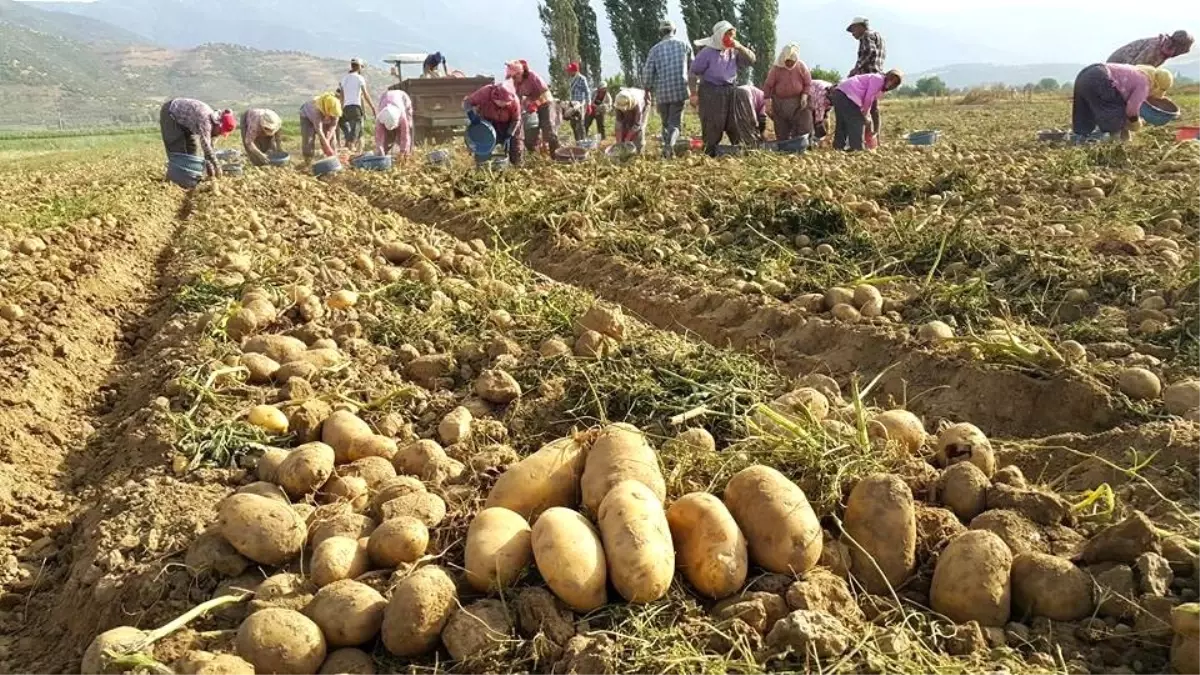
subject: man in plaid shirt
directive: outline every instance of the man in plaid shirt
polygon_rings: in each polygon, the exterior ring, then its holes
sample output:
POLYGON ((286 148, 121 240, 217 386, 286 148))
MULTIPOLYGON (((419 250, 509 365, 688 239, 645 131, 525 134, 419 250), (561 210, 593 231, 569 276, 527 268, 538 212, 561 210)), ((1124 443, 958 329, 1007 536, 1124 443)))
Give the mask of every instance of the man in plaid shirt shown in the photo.
MULTIPOLYGON (((847 32, 851 33, 853 37, 859 41, 857 60, 854 68, 850 71, 848 77, 867 73, 883 73, 886 54, 886 48, 882 36, 876 31, 869 29, 869 20, 865 17, 855 17, 847 28, 847 32)), ((878 102, 872 104, 871 113, 874 132, 877 138, 880 134, 878 102)))
POLYGON ((592 95, 590 87, 586 77, 580 71, 580 65, 573 61, 567 65, 566 72, 572 78, 569 84, 569 93, 568 100, 562 107, 563 117, 571 123, 574 137, 577 142, 583 140, 585 135, 584 120, 587 107, 591 101, 592 95))
POLYGON ((660 24, 661 40, 649 52, 642 71, 642 84, 647 93, 652 96, 662 123, 662 151, 665 158, 673 157, 674 146, 679 137, 684 107, 690 97, 688 74, 693 58, 693 48, 686 42, 675 37, 675 26, 667 19, 660 24))

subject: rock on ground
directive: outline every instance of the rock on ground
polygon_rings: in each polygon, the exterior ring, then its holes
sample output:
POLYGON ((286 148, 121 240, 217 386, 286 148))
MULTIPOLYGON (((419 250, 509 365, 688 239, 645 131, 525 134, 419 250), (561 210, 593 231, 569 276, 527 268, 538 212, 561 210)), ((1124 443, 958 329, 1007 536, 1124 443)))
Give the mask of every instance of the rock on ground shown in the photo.
POLYGON ((835 617, 824 612, 800 609, 792 612, 775 624, 767 636, 767 646, 776 651, 790 650, 799 655, 812 655, 820 659, 829 659, 842 655, 851 645, 851 635, 843 623, 835 617))

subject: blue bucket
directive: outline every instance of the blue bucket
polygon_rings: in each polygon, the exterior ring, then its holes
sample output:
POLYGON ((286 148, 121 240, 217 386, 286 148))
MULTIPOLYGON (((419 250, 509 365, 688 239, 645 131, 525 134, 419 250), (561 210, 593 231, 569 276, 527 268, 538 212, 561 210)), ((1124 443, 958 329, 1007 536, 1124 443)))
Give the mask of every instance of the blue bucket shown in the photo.
POLYGON ((1149 99, 1141 104, 1139 113, 1142 119, 1148 124, 1155 126, 1163 126, 1178 119, 1180 115, 1179 108, 1173 101, 1165 99, 1149 99))
POLYGON ((167 170, 166 177, 173 183, 185 189, 193 189, 203 179, 204 175, 203 171, 195 171, 183 167, 177 164, 169 164, 167 170))
POLYGON ((312 164, 312 172, 314 176, 321 176, 337 172, 342 170, 342 166, 340 160, 336 156, 322 159, 312 164))
POLYGON ((477 157, 490 157, 497 143, 497 136, 493 125, 485 120, 477 124, 472 124, 467 127, 465 134, 466 147, 477 157))
POLYGON ((807 151, 810 146, 810 140, 809 135, 805 134, 797 137, 776 143, 773 149, 777 152, 789 154, 801 154, 807 151))
POLYGON ((225 149, 214 152, 214 157, 218 160, 224 162, 234 162, 240 158, 241 154, 237 149, 225 149))
POLYGON ((285 166, 290 163, 290 154, 285 152, 271 152, 268 156, 269 165, 280 167, 285 166))
POLYGON ((908 135, 908 141, 911 145, 920 146, 926 146, 933 145, 940 137, 940 131, 934 130, 925 130, 923 131, 913 132, 908 135))
POLYGON ((205 172, 205 161, 203 157, 184 153, 168 153, 168 162, 170 165, 196 172, 205 172))
POLYGON ((351 164, 354 168, 363 170, 382 171, 391 170, 394 161, 392 155, 376 155, 371 154, 359 156, 351 160, 351 164))
POLYGON ((576 142, 576 147, 581 148, 587 150, 595 150, 598 146, 598 141, 595 139, 584 139, 576 142))
POLYGON ((223 164, 221 167, 223 175, 235 177, 242 176, 244 173, 244 169, 243 164, 237 163, 235 164, 223 164))

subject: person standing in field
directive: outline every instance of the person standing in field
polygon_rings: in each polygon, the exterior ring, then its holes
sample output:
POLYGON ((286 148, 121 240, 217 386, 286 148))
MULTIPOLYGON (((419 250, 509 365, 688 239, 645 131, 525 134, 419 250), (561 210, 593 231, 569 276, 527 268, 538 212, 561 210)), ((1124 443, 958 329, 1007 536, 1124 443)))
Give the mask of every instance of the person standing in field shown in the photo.
POLYGON ((469 122, 474 125, 485 121, 491 124, 495 130, 497 143, 507 148, 510 164, 518 167, 522 162, 525 150, 520 100, 511 82, 506 81, 501 83, 485 85, 464 99, 463 106, 469 122))
POLYGON ((1149 97, 1162 98, 1174 83, 1174 77, 1168 70, 1151 66, 1108 63, 1091 65, 1081 71, 1075 80, 1072 113, 1073 132, 1079 137, 1086 137, 1096 130, 1119 135, 1122 140, 1128 140, 1131 132, 1141 128, 1140 107, 1149 97))
POLYGON ((403 157, 408 157, 412 150, 413 109, 411 99, 406 92, 399 90, 386 90, 381 95, 376 108, 378 112, 375 117, 375 155, 386 155, 393 151, 403 157))
POLYGON ((716 157, 716 149, 724 135, 728 135, 731 143, 737 145, 742 141, 735 113, 737 98, 736 78, 738 69, 751 66, 755 61, 755 54, 747 47, 736 40, 736 29, 729 21, 721 21, 714 25, 712 37, 697 41, 695 45, 702 48, 690 67, 690 74, 700 82, 695 100, 699 112, 705 154, 716 157))
POLYGON ((614 136, 617 143, 633 143, 639 155, 642 151, 644 146, 646 126, 649 116, 651 98, 648 92, 639 88, 624 88, 618 94, 614 103, 614 136))
POLYGON ((765 132, 767 120, 766 107, 766 99, 763 90, 752 84, 738 86, 738 94, 735 106, 735 117, 739 125, 739 133, 742 138, 743 143, 749 146, 757 146, 762 140, 765 132))
POLYGON ((340 122, 343 139, 347 147, 356 152, 360 151, 363 121, 363 102, 370 110, 373 117, 376 112, 365 78, 362 74, 362 63, 360 59, 354 57, 350 63, 350 71, 341 78, 340 85, 342 92, 343 111, 340 122))
MULTIPOLYGON (((557 129, 561 121, 561 114, 558 110, 553 96, 543 78, 529 68, 526 60, 517 60, 506 63, 506 78, 511 79, 524 109, 532 113, 536 113, 541 137, 552 154, 559 148, 557 129)), ((527 150, 533 151, 537 146, 537 139, 534 134, 525 138, 527 150)))
POLYGON ((1193 37, 1188 31, 1179 30, 1170 35, 1162 34, 1158 36, 1133 41, 1116 50, 1106 61, 1110 63, 1159 67, 1169 59, 1189 53, 1194 41, 1193 37))
POLYGON ((335 155, 334 141, 339 119, 342 115, 342 106, 337 96, 331 93, 324 93, 305 103, 300 109, 301 150, 305 160, 311 160, 315 154, 315 146, 319 143, 325 157, 331 157, 335 155))
POLYGON ((275 111, 264 108, 249 108, 241 117, 240 124, 243 148, 251 164, 255 166, 266 166, 269 162, 267 152, 282 152, 281 135, 282 120, 275 111))
MULTIPOLYGON (((856 62, 854 68, 849 72, 849 76, 874 73, 883 73, 886 56, 886 47, 883 37, 876 31, 870 29, 868 18, 859 16, 853 19, 847 30, 859 43, 856 62)), ((871 107, 870 114, 873 124, 874 132, 877 137, 881 130, 878 106, 877 102, 871 107)))
POLYGON ((566 66, 566 72, 571 78, 569 85, 569 95, 564 118, 569 119, 576 142, 583 140, 585 136, 584 122, 586 110, 591 101, 592 94, 591 89, 586 77, 580 71, 580 65, 576 62, 572 62, 566 66))
POLYGON ((674 147, 679 138, 685 104, 690 98, 688 75, 693 59, 693 49, 687 42, 675 37, 676 29, 672 21, 666 20, 660 24, 659 30, 661 38, 650 50, 642 70, 642 83, 655 102, 662 127, 662 154, 664 158, 673 158, 674 147))
POLYGON ((234 114, 229 109, 218 112, 199 100, 187 98, 174 98, 164 103, 160 109, 160 132, 166 152, 199 156, 203 156, 206 172, 209 176, 221 176, 221 169, 215 158, 212 141, 214 135, 223 136, 233 132, 237 126, 234 114))
POLYGON ((885 74, 871 73, 857 75, 847 78, 837 85, 831 97, 834 109, 837 114, 835 127, 834 148, 838 150, 861 151, 865 146, 864 136, 874 133, 877 118, 871 118, 871 112, 877 109, 878 100, 887 92, 897 88, 903 83, 903 73, 894 68, 885 74))
POLYGON ((440 51, 428 55, 423 62, 421 79, 448 77, 449 73, 446 59, 440 51), (441 73, 437 70, 440 65, 441 73))
POLYGON ((776 140, 782 142, 806 134, 812 134, 814 122, 809 91, 813 81, 808 67, 799 57, 799 44, 790 43, 782 48, 764 83, 762 90, 767 101, 767 112, 773 118, 776 140))
POLYGON ((590 132, 591 126, 595 121, 601 141, 606 138, 606 131, 605 120, 612 103, 611 97, 608 91, 607 85, 602 83, 594 92, 592 100, 587 109, 587 114, 584 123, 585 135, 590 132))

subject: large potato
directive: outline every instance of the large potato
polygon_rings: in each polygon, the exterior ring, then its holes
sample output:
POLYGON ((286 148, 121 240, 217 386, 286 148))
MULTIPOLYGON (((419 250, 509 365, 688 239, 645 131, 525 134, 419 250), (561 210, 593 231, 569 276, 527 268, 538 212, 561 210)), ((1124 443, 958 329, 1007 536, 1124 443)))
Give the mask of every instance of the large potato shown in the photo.
POLYGON ((571 438, 562 438, 547 444, 537 451, 513 465, 496 481, 485 504, 486 508, 503 507, 531 520, 547 509, 557 506, 574 508, 579 503, 579 484, 587 452, 585 446, 571 438))
POLYGON ((618 592, 629 602, 640 603, 652 602, 664 596, 669 588, 674 574, 675 554, 670 530, 662 503, 648 487, 636 480, 627 480, 615 485, 604 498, 598 511, 599 527, 609 570, 608 575, 618 592))
POLYGON ((429 528, 436 527, 445 518, 447 510, 444 500, 437 495, 427 492, 415 492, 400 496, 385 503, 379 509, 381 517, 384 521, 404 516, 414 517, 420 520, 429 528))
POLYGON ((414 476, 396 476, 386 480, 375 488, 368 510, 374 516, 378 516, 384 504, 394 499, 411 494, 428 492, 425 485, 414 476))
POLYGON ((926 433, 922 422, 919 417, 906 410, 897 409, 883 412, 875 416, 871 422, 869 430, 872 436, 888 442, 902 451, 912 455, 917 454, 926 441, 926 433))
POLYGON ((469 527, 465 550, 465 565, 467 582, 478 592, 488 592, 508 587, 518 580, 532 560, 531 529, 528 523, 520 514, 503 507, 486 508, 478 514, 469 527))
POLYGON ((364 651, 354 648, 341 648, 329 653, 319 672, 320 675, 376 675, 376 668, 374 658, 364 651))
POLYGON ((311 579, 319 588, 344 579, 353 579, 370 570, 370 560, 368 550, 369 539, 365 538, 356 540, 348 537, 336 536, 325 539, 313 552, 310 574, 311 579))
POLYGON ((347 505, 343 504, 323 506, 315 511, 308 521, 309 537, 309 547, 315 550, 324 540, 334 536, 348 537, 356 540, 370 535, 377 526, 377 521, 367 516, 356 513, 347 505))
POLYGON ((666 514, 674 544, 678 567, 690 583, 702 594, 713 599, 722 599, 740 590, 746 579, 748 567, 748 557, 746 540, 732 515, 721 501, 709 493, 695 491, 673 502, 666 514))
POLYGON ((423 439, 411 443, 399 449, 393 457, 393 464, 397 474, 415 476, 426 482, 440 484, 460 477, 465 468, 462 463, 449 457, 441 446, 435 440, 423 439))
POLYGON ((320 442, 314 442, 299 446, 288 455, 280 464, 276 473, 278 482, 292 499, 300 499, 317 491, 332 476, 335 461, 334 452, 330 446, 320 442))
POLYGON ((368 553, 371 561, 375 566, 383 568, 394 568, 406 563, 414 562, 425 554, 429 540, 429 529, 418 519, 405 516, 386 521, 373 531, 368 539, 368 553))
POLYGON ((874 474, 859 481, 851 491, 845 512, 844 531, 850 537, 842 537, 850 548, 853 574, 871 594, 885 595, 905 581, 914 572, 916 561, 916 528, 913 499, 909 487, 899 477, 887 474, 874 474))
POLYGON ((299 339, 288 336, 271 334, 253 337, 243 345, 243 352, 263 354, 279 364, 284 364, 296 359, 307 350, 307 345, 299 339))
POLYGON ((370 490, 375 491, 388 480, 397 477, 390 460, 382 457, 364 457, 338 469, 340 476, 357 476, 366 480, 370 490))
POLYGON ((278 468, 291 452, 289 450, 281 448, 271 448, 263 452, 255 467, 256 474, 259 480, 274 483, 278 483, 278 468))
POLYGON ((974 620, 983 626, 1004 626, 1010 615, 1012 555, 1008 547, 998 535, 986 530, 969 530, 954 537, 939 556, 932 581, 930 596, 931 608, 959 624, 974 620))
POLYGON ((331 447, 335 453, 336 463, 341 464, 351 462, 350 453, 355 441, 361 438, 374 436, 369 425, 352 413, 344 410, 340 410, 331 414, 323 423, 321 427, 321 441, 331 447))
POLYGON ((724 493, 724 503, 745 535, 751 560, 770 572, 798 575, 812 568, 820 557, 822 546, 822 531, 818 520, 802 490, 777 470, 763 465, 755 465, 742 470, 731 478, 724 493))
POLYGON ((937 435, 934 460, 937 465, 944 468, 960 462, 969 462, 976 466, 989 480, 994 474, 996 469, 995 455, 989 439, 977 426, 967 423, 959 423, 948 426, 937 435))
POLYGON ((551 590, 568 606, 576 611, 587 612, 597 609, 605 604, 607 597, 607 575, 605 554, 599 537, 591 523, 578 512, 562 507, 552 507, 543 512, 533 524, 531 541, 537 568, 551 590))
POLYGON ((293 610, 278 608, 268 608, 253 613, 243 621, 237 632, 236 647, 239 656, 250 662, 258 673, 316 674, 325 658, 327 647, 325 639, 319 626, 305 615, 293 610))
POLYGON ((660 502, 665 499, 666 491, 657 456, 642 432, 631 425, 620 423, 607 426, 599 433, 587 454, 581 485, 583 504, 592 514, 596 514, 605 495, 617 484, 626 480, 636 480, 647 486, 660 502))
POLYGON ((307 532, 305 524, 290 506, 275 500, 251 494, 234 494, 222 501, 218 508, 218 531, 243 556, 264 565, 281 565, 298 556, 305 542, 307 532))
POLYGON ((1041 616, 1056 621, 1078 621, 1092 614, 1094 609, 1093 584, 1092 576, 1066 559, 1042 553, 1022 553, 1014 557, 1011 570, 1012 598, 1014 610, 1029 616, 1041 616))
POLYGON ((361 645, 373 639, 381 628, 386 601, 380 593, 368 585, 349 579, 343 579, 325 586, 319 590, 303 612, 319 626, 329 646, 340 647, 361 645))
POLYGON ((390 462, 398 451, 397 443, 392 439, 385 436, 371 434, 355 437, 346 453, 346 461, 352 463, 368 457, 380 457, 390 462))
POLYGON ((396 584, 384 613, 382 628, 382 640, 388 651, 397 656, 410 657, 421 655, 433 650, 437 645, 443 628, 458 605, 455 582, 443 568, 436 566, 427 566, 420 569, 396 584))

